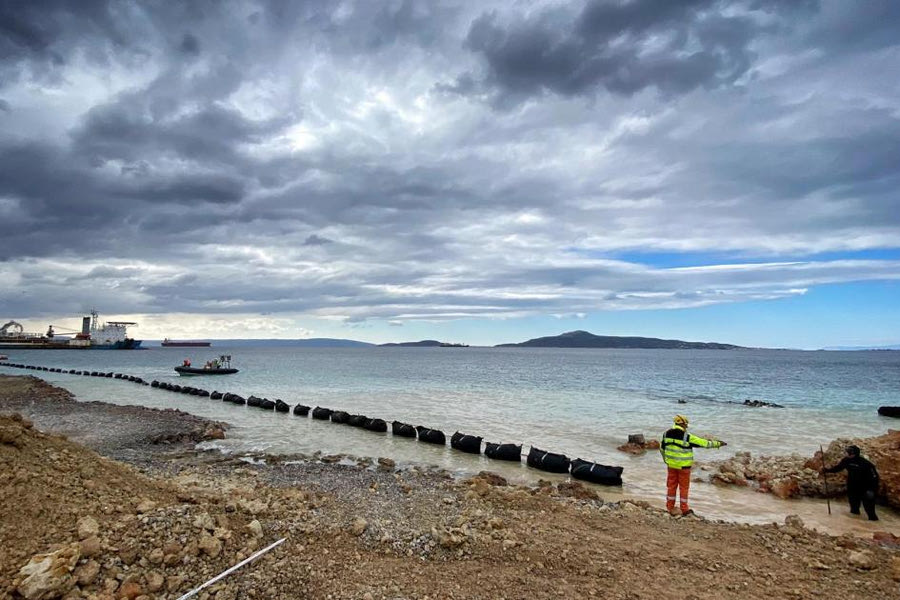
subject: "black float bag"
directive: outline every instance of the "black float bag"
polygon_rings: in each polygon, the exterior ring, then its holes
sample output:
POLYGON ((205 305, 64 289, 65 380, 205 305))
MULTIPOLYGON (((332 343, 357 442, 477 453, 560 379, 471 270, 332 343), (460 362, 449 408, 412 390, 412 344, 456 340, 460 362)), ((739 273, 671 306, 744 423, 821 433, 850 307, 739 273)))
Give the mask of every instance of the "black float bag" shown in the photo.
POLYGON ((275 399, 275 411, 281 413, 290 413, 290 406, 286 403, 279 399, 275 399))
POLYGON ((310 407, 302 404, 296 404, 293 410, 293 414, 299 416, 308 416, 310 409, 310 407))
POLYGON ((519 444, 505 443, 501 444, 493 443, 486 443, 484 453, 487 457, 498 460, 521 462, 522 446, 519 444))
POLYGON ((603 485, 622 486, 622 475, 624 468, 619 466, 609 466, 591 462, 580 459, 571 460, 571 474, 573 478, 603 485))
POLYGON ((312 419, 325 420, 329 420, 333 412, 332 409, 320 407, 317 406, 313 409, 312 414, 312 419))
POLYGON ((393 435, 403 437, 412 438, 416 438, 416 429, 412 425, 404 423, 397 421, 392 421, 392 431, 393 435))
POLYGON ((368 420, 364 426, 365 429, 370 431, 384 433, 382 432, 387 432, 387 423, 383 420, 379 418, 373 418, 368 420))
POLYGON ((347 422, 350 426, 359 427, 365 427, 369 420, 369 418, 363 415, 353 414, 355 415, 349 415, 347 422))
POLYGON ((566 455, 550 453, 531 446, 527 459, 528 466, 545 471, 557 473, 567 473, 570 465, 570 461, 566 455))
POLYGON ((423 442, 442 445, 446 444, 446 439, 445 435, 442 431, 428 428, 423 426, 417 426, 416 429, 418 433, 418 439, 423 442))
POLYGON ((481 450, 482 437, 478 437, 470 435, 463 434, 457 431, 451 436, 451 447, 460 451, 473 454, 480 454, 481 450))
POLYGON ((338 424, 346 424, 350 415, 345 411, 336 411, 331 414, 331 422, 338 424))

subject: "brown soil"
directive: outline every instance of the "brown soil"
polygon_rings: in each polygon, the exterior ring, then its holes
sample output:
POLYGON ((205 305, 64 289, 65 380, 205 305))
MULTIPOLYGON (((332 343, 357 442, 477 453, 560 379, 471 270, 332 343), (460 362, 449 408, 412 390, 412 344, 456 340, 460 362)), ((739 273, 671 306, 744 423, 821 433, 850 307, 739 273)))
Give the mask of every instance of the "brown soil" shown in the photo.
MULTIPOLYGON (((357 459, 332 463, 329 457, 268 457, 254 462, 176 448, 166 456, 152 451, 139 472, 135 467, 112 461, 68 439, 39 432, 20 416, 1 416, 0 421, 0 597, 62 598, 175 598, 279 538, 287 542, 197 596, 204 599, 262 598, 609 598, 626 599, 670 597, 674 588, 691 597, 740 598, 895 598, 900 588, 900 556, 896 547, 855 538, 833 538, 807 530, 794 518, 782 526, 753 526, 712 522, 694 517, 675 517, 633 502, 603 503, 593 491, 578 484, 543 485, 533 488, 509 486, 499 477, 486 474, 460 483, 438 471, 415 469, 398 471, 389 460, 357 459), (54 574, 43 587, 26 581, 20 570, 35 554, 57 551, 54 574)), ((0 412, 12 397, 36 404, 56 402, 51 389, 22 386, 4 378, 0 383, 0 412)))

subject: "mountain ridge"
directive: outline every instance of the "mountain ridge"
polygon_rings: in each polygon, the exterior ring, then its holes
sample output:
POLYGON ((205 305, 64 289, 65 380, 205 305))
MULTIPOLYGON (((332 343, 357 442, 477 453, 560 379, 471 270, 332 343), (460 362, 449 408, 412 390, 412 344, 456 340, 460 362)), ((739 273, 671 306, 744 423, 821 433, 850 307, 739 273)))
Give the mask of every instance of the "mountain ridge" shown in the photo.
POLYGON ((656 349, 705 349, 728 350, 745 348, 737 345, 712 342, 693 342, 655 338, 631 336, 599 336, 583 330, 576 330, 553 336, 548 336, 530 339, 524 342, 516 343, 499 344, 493 347, 544 347, 567 348, 613 348, 656 349))

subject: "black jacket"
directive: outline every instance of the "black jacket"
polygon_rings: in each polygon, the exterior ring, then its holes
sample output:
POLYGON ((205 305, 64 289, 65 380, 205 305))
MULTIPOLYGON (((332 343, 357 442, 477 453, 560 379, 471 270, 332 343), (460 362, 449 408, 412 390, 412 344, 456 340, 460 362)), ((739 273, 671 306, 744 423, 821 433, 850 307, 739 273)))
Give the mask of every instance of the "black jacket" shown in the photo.
POLYGON ((860 491, 877 490, 879 483, 879 476, 875 467, 871 462, 860 456, 854 457, 845 457, 836 466, 824 469, 826 472, 833 473, 846 469, 847 473, 847 487, 849 491, 860 491))

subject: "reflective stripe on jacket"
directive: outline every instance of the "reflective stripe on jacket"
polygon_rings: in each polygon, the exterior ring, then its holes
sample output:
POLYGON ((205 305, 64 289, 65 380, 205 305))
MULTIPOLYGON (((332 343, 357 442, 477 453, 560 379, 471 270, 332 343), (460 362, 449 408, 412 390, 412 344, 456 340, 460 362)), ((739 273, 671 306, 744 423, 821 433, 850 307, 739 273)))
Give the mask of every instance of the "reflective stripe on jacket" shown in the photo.
POLYGON ((716 448, 721 447, 721 442, 714 440, 707 440, 689 433, 682 427, 676 425, 663 435, 660 445, 660 452, 664 461, 668 467, 677 469, 690 468, 693 462, 693 447, 716 448))

